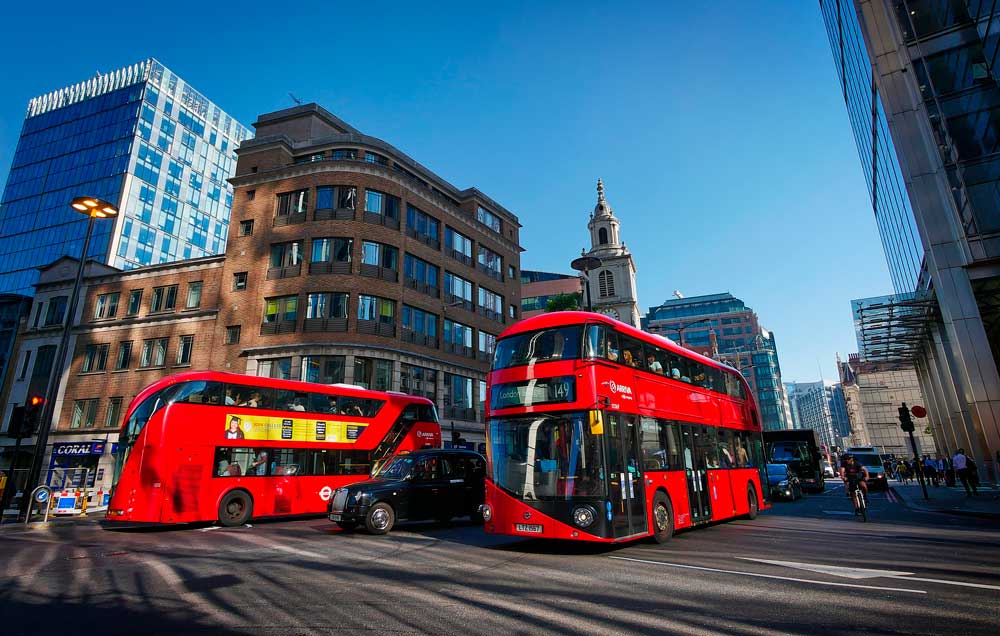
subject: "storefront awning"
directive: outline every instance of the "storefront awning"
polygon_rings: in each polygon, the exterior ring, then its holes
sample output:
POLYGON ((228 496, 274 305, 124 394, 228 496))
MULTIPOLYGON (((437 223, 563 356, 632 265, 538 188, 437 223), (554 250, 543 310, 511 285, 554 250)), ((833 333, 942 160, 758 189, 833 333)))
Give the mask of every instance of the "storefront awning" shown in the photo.
POLYGON ((915 359, 928 335, 929 329, 937 310, 936 300, 932 290, 923 290, 911 293, 852 300, 852 307, 859 352, 862 359, 873 361, 908 360, 915 359))

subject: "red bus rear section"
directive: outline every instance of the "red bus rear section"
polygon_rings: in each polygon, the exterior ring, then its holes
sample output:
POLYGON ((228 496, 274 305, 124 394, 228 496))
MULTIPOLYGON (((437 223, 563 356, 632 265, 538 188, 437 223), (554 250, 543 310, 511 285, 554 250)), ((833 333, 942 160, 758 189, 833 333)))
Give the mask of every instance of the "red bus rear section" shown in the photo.
POLYGON ((487 533, 610 542, 653 536, 664 541, 676 530, 741 516, 752 517, 768 504, 766 469, 757 408, 745 379, 737 370, 606 317, 584 312, 556 312, 520 321, 498 339, 493 369, 489 375, 487 443, 488 474, 484 512, 487 533))
POLYGON ((192 372, 173 375, 149 386, 130 403, 119 439, 115 483, 106 518, 115 521, 175 523, 219 520, 231 526, 254 517, 324 513, 332 493, 341 486, 366 479, 379 462, 396 453, 441 446, 440 428, 433 403, 424 398, 339 385, 332 386, 212 372, 192 372))

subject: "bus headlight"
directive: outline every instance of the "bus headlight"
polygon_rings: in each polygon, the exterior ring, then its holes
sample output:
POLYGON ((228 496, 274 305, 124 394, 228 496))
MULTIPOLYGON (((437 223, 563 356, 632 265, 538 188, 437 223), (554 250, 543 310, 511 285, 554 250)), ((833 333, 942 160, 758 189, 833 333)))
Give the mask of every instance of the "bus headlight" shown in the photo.
POLYGON ((489 522, 492 518, 492 510, 490 504, 482 504, 479 509, 480 514, 484 522, 489 522))
POLYGON ((574 524, 581 528, 586 528, 592 525, 596 518, 596 513, 590 506, 578 506, 573 511, 573 520, 574 524))

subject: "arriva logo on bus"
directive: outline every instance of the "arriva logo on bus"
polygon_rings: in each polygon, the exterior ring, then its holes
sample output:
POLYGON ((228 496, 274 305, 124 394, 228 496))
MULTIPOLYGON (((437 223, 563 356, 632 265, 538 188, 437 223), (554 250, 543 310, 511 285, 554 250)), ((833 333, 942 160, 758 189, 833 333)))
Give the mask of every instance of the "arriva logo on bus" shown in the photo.
POLYGON ((617 384, 614 380, 610 380, 601 384, 607 385, 612 394, 619 395, 625 399, 632 399, 633 391, 630 386, 617 384))

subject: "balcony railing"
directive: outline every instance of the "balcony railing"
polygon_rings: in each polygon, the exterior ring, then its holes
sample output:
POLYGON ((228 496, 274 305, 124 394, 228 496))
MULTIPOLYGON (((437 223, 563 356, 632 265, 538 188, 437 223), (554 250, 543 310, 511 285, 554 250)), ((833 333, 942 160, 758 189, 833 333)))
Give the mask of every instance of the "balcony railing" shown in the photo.
POLYGON ((395 324, 386 322, 371 320, 359 320, 357 322, 357 329, 358 333, 383 336, 388 337, 395 337, 395 324))
POLYGON ((365 211, 363 215, 363 221, 371 223, 381 225, 392 228, 397 229, 400 227, 398 218, 394 218, 381 214, 365 211))
POLYGON ((444 297, 445 302, 449 305, 463 308, 471 312, 475 311, 473 303, 469 300, 456 296, 449 292, 445 292, 444 297))
POLYGON ((440 298, 440 291, 438 288, 412 278, 405 278, 404 283, 406 286, 419 292, 435 298, 440 298))
POLYGON ((471 257, 464 254, 452 248, 448 248, 446 251, 450 257, 466 265, 471 267, 473 264, 473 260, 471 257))
POLYGON ((352 209, 342 208, 333 209, 329 208, 317 209, 314 212, 314 221, 339 220, 354 220, 356 215, 356 210, 352 209))
POLYGON ((401 337, 402 341, 436 349, 438 346, 438 342, 436 337, 423 334, 404 327, 401 330, 401 337))
POLYGON ((269 280, 275 280, 299 276, 301 273, 301 263, 282 267, 272 267, 268 269, 266 279, 269 280))
POLYGON ((481 272, 500 282, 504 282, 504 278, 502 272, 492 269, 487 267, 481 263, 477 263, 477 269, 481 272))
POLYGON ((346 332, 348 329, 348 321, 346 317, 344 318, 305 318, 303 324, 303 332, 307 333, 324 332, 346 332))
POLYGON ((309 274, 313 275, 328 274, 352 274, 352 263, 349 261, 331 261, 329 262, 311 262, 309 265, 309 274))
POLYGON ((493 353, 489 352, 481 351, 477 351, 477 360, 484 362, 492 362, 493 357, 493 353))
POLYGON ((474 350, 470 347, 446 341, 444 343, 444 352, 451 353, 472 359, 476 358, 474 350))
POLYGON ((261 325, 261 335, 277 335, 281 334, 294 333, 296 330, 297 321, 293 320, 277 320, 279 321, 266 322, 261 325))
POLYGON ((489 308, 484 307, 480 305, 477 310, 477 312, 488 319, 493 320, 502 324, 504 323, 504 315, 501 313, 496 311, 489 308))
POLYGON ((440 250, 440 241, 418 231, 413 228, 407 227, 405 231, 406 235, 423 243, 436 250, 440 250))
POLYGON ((394 282, 398 282, 398 272, 395 270, 379 266, 371 265, 362 263, 360 267, 360 274, 367 277, 378 278, 385 281, 394 282))
POLYGON ((444 409, 444 417, 450 419, 454 419, 468 421, 476 421, 475 409, 469 408, 451 406, 446 406, 444 409))
POLYGON ((284 215, 275 215, 273 222, 273 226, 276 227, 284 226, 294 224, 304 223, 306 220, 306 211, 284 215))

